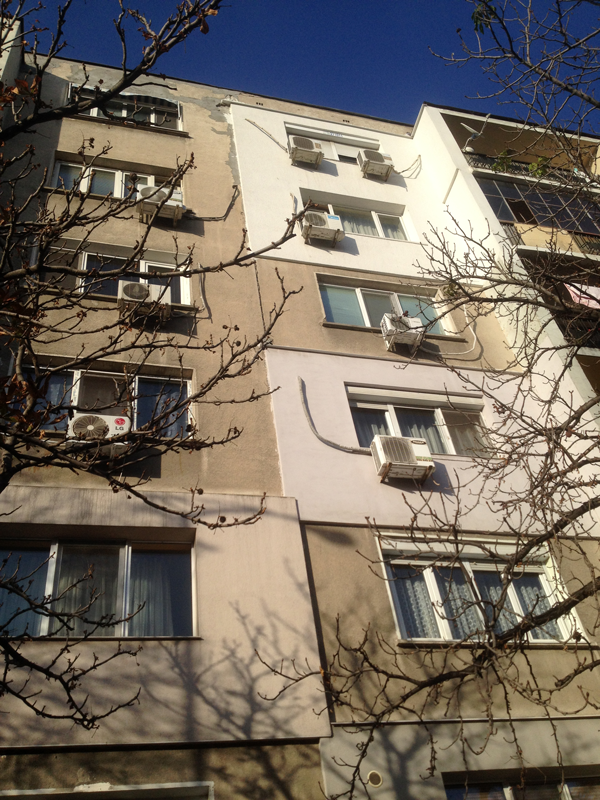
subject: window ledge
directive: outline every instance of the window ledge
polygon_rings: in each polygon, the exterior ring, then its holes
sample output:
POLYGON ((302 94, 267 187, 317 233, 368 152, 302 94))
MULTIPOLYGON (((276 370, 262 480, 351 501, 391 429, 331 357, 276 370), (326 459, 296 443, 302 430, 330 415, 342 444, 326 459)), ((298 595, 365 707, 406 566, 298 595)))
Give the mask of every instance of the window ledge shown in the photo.
POLYGON ((403 239, 396 239, 392 237, 388 237, 376 235, 366 234, 361 234, 353 232, 348 231, 344 231, 345 236, 352 238, 357 236, 363 238, 369 238, 380 241, 393 242, 400 244, 420 244, 420 242, 415 240, 403 239))
MULTIPOLYGON (((322 323, 323 327, 342 329, 364 332, 377 333, 381 336, 381 329, 377 327, 365 326, 358 326, 340 323, 331 322, 327 320, 323 320, 322 323)), ((453 342, 459 342, 466 343, 467 339, 457 334, 450 333, 438 334, 428 333, 424 336, 426 340, 435 340, 453 342)))
MULTIPOLYGON (((436 648, 461 647, 473 649, 484 646, 482 642, 475 642, 471 641, 467 642, 459 640, 442 640, 436 639, 428 640, 424 639, 416 640, 409 640, 399 639, 395 642, 397 647, 402 649, 426 647, 427 648, 436 648)), ((524 643, 529 647, 536 649, 548 649, 565 651, 567 648, 572 649, 579 649, 594 650, 598 649, 596 645, 581 644, 571 640, 562 642, 551 640, 537 640, 524 643)), ((522 647, 521 642, 517 646, 522 647)))
POLYGON ((83 114, 78 114, 70 119, 84 120, 105 125, 117 126, 130 129, 157 132, 161 134, 173 135, 178 137, 191 138, 190 134, 186 131, 165 128, 158 126, 136 124, 128 121, 120 122, 100 117, 95 117, 83 114))
POLYGON ((99 636, 79 637, 73 636, 69 637, 57 635, 47 635, 38 637, 31 637, 26 640, 29 643, 40 642, 47 643, 48 641, 67 642, 74 644, 81 644, 87 642, 119 642, 128 643, 138 641, 155 641, 159 642, 172 641, 178 642, 187 641, 204 641, 203 637, 197 636, 99 636))

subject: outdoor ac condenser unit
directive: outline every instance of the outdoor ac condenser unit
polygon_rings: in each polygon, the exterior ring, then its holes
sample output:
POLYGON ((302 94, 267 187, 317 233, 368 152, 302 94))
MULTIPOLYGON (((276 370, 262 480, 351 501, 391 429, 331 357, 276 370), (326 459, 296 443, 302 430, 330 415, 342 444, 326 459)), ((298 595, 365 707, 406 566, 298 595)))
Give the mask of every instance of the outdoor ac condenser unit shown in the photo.
POLYGON ((392 313, 386 313, 381 320, 381 330, 388 350, 395 344, 405 344, 415 349, 420 345, 425 333, 425 328, 422 321, 419 317, 414 317, 399 315, 392 313))
POLYGON ((394 166, 391 158, 388 154, 380 153, 379 151, 364 149, 366 150, 359 150, 357 158, 361 170, 364 175, 372 175, 380 177, 386 182, 394 170, 394 166))
POLYGON ((290 136, 290 143, 289 152, 292 163, 309 163, 318 168, 323 158, 323 151, 320 143, 303 136, 290 136))
POLYGON ((326 212, 309 210, 305 214, 302 220, 302 234, 305 240, 312 239, 318 239, 328 241, 334 245, 343 239, 345 235, 340 217, 326 212))
MULTIPOLYGON (((163 189, 156 189, 156 187, 139 184, 136 188, 137 192, 140 221, 147 225, 156 210, 158 205, 164 201, 168 196, 168 192, 163 189)), ((172 219, 175 226, 182 216, 185 210, 185 207, 179 198, 181 192, 175 189, 172 195, 158 210, 158 217, 163 218, 172 219)))
POLYGON ((422 482, 432 474, 435 469, 435 465, 427 444, 423 439, 382 435, 376 435, 371 445, 371 449, 377 473, 382 481, 388 478, 407 478, 422 482))
POLYGON ((131 425, 131 419, 127 416, 115 416, 104 414, 96 414, 92 412, 79 412, 74 414, 68 425, 67 438, 87 441, 108 439, 121 434, 129 432, 131 425))
POLYGON ((164 319, 169 318, 171 306, 171 290, 169 286, 150 284, 124 280, 120 280, 118 286, 118 294, 117 301, 119 312, 126 312, 133 310, 137 313, 144 315, 156 315, 164 319))

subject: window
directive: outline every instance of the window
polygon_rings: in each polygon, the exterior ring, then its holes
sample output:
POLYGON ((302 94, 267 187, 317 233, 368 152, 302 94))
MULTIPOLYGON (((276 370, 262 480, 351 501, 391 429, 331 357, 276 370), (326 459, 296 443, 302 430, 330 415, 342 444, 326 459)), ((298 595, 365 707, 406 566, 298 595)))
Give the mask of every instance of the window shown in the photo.
POLYGON ((407 295, 398 293, 334 285, 320 284, 320 290, 327 321, 342 324, 365 327, 380 327, 383 314, 392 312, 413 317, 419 317, 430 333, 437 334, 445 333, 437 314, 435 302, 432 297, 407 295))
MULTIPOLYGON (((182 381, 140 376, 129 379, 123 374, 68 372, 45 376, 42 372, 36 383, 34 370, 28 368, 26 374, 28 379, 39 388, 40 399, 36 402, 35 410, 40 416, 40 427, 45 430, 66 431, 69 419, 68 414, 70 407, 75 407, 78 413, 90 412, 105 416, 130 418, 134 429, 154 430, 163 438, 186 437, 189 425, 187 402, 190 393, 189 380, 182 381)), ((17 408, 26 402, 26 398, 20 403, 14 404, 17 408)))
POLYGON ((407 405, 364 403, 353 401, 351 407, 352 416, 360 447, 369 447, 375 435, 389 435, 403 437, 424 439, 432 453, 453 455, 486 457, 490 455, 490 446, 485 433, 479 412, 440 407, 430 408, 407 405))
POLYGON ((58 598, 50 605, 53 610, 64 613, 73 613, 91 603, 90 608, 82 614, 86 620, 73 620, 73 630, 68 631, 55 620, 29 609, 28 604, 6 590, 0 590, 0 635, 23 636, 62 635, 83 636, 86 632, 98 636, 189 636, 193 634, 192 611, 191 550, 173 546, 82 544, 66 543, 32 549, 14 549, 3 546, 0 550, 0 571, 4 577, 10 576, 33 599, 41 603, 48 597, 58 598), (94 629, 97 622, 112 623, 105 627, 94 629), (131 620, 117 622, 132 614, 131 620))
POLYGON ((595 778, 581 780, 553 781, 549 780, 543 783, 526 783, 524 787, 521 782, 508 783, 459 785, 446 787, 447 800, 600 800, 600 780, 595 778))
POLYGON ((384 214, 374 211, 332 205, 329 206, 330 212, 340 217, 344 231, 354 235, 365 235, 379 237, 401 241, 406 241, 407 237, 400 215, 384 214))
MULTIPOLYGON (((141 126, 149 126, 173 130, 180 130, 180 108, 178 103, 160 98, 137 95, 122 95, 104 104, 104 109, 96 108, 83 112, 84 115, 106 119, 117 122, 131 122, 141 126)), ((90 99, 95 97, 96 93, 92 90, 84 88, 77 90, 80 99, 90 99)))
MULTIPOLYGON (((124 170, 116 170, 97 167, 84 167, 80 164, 74 164, 58 161, 55 167, 53 185, 69 192, 75 185, 82 192, 90 192, 91 194, 119 198, 127 197, 131 192, 134 196, 139 186, 159 187, 168 180, 168 178, 134 173, 124 170)), ((173 190, 171 200, 182 203, 182 192, 180 186, 176 185, 173 190)))
POLYGON ((171 274, 175 268, 168 265, 143 260, 139 262, 139 272, 127 274, 122 272, 118 276, 101 280, 101 273, 117 270, 124 270, 126 259, 118 257, 87 253, 82 255, 82 268, 94 273, 90 279, 82 282, 82 288, 86 287, 90 293, 117 297, 119 280, 169 286, 171 290, 171 304, 177 304, 190 305, 190 279, 171 274))
MULTIPOLYGON (((408 639, 435 639, 450 640, 477 639, 483 634, 486 624, 491 624, 496 633, 503 634, 529 616, 541 614, 552 606, 554 602, 551 589, 542 567, 530 566, 515 573, 502 603, 503 584, 501 578, 502 566, 492 561, 446 561, 442 558, 415 561, 392 557, 386 560, 386 570, 402 637, 408 639)), ((542 627, 532 630, 529 636, 534 640, 563 640, 569 636, 558 621, 551 621, 542 627)))
POLYGON ((581 198, 557 192, 539 190, 526 184, 479 178, 478 182, 498 219, 502 222, 515 223, 526 223, 592 234, 600 235, 600 213, 595 205, 581 198))

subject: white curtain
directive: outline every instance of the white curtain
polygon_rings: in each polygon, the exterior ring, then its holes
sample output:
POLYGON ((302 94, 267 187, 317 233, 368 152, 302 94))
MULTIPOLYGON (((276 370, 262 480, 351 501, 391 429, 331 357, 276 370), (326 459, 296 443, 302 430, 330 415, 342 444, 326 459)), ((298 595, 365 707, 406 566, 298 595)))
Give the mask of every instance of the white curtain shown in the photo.
POLYGON ((129 613, 137 612, 128 624, 130 636, 167 636, 174 635, 174 623, 170 581, 167 561, 172 554, 167 552, 154 552, 132 551, 130 580, 129 613))
POLYGON ((364 211, 357 209, 343 209, 335 208, 334 212, 339 215, 345 232, 350 233, 366 235, 379 236, 378 231, 370 211, 364 211))
MULTIPOLYGON (((525 614, 539 615, 550 608, 550 604, 542 585, 539 575, 529 573, 523 575, 514 580, 514 586, 516 590, 519 601, 525 614)), ((561 638, 559 627, 556 622, 553 621, 546 624, 543 628, 535 629, 531 631, 531 636, 536 639, 561 638)))
POLYGON ((460 567, 455 565, 454 567, 438 567, 434 569, 437 583, 443 606, 443 613, 449 624, 453 639, 461 640, 469 637, 482 628, 474 603, 473 597, 470 588, 460 567))
POLYGON ((440 638, 440 633, 424 576, 416 567, 408 566, 394 566, 392 570, 393 581, 392 586, 395 592, 399 610, 409 638, 440 638))

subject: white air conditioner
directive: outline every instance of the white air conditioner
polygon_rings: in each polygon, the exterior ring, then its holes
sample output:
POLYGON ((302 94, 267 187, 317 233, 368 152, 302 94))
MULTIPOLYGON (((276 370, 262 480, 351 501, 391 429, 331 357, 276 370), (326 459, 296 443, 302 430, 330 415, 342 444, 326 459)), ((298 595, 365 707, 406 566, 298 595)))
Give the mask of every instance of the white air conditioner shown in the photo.
POLYGON ((85 441, 110 439, 115 436, 129 432, 131 427, 131 419, 127 416, 116 416, 104 414, 98 414, 91 412, 79 412, 74 414, 68 425, 67 438, 85 441))
POLYGON ((326 212, 309 210, 305 214, 302 220, 302 235, 305 240, 312 239, 319 239, 331 242, 335 245, 339 241, 343 239, 345 235, 340 217, 326 212))
POLYGON ((381 321, 381 329, 388 351, 395 344, 405 344, 410 346, 415 350, 420 345, 425 333, 425 326, 420 318, 400 315, 392 313, 385 313, 381 321))
POLYGON ((302 136, 290 136, 290 143, 289 152, 292 163, 300 162, 313 164, 317 169, 323 158, 323 152, 321 144, 309 138, 302 136))
POLYGON ((408 478, 423 482, 435 471, 435 465, 427 444, 425 440, 417 438, 398 437, 385 435, 376 435, 371 445, 371 450, 375 464, 376 470, 382 481, 388 478, 408 478))
POLYGON ((171 290, 169 286, 149 284, 125 280, 120 280, 118 286, 117 304, 119 311, 126 313, 132 311, 142 315, 156 315, 166 320, 170 315, 171 305, 171 290))
POLYGON ((386 182, 394 170, 394 166, 390 155, 373 150, 365 149, 359 150, 357 158, 361 170, 364 175, 373 175, 381 177, 386 182))
MULTIPOLYGON (((138 206, 141 223, 148 224, 155 212, 158 205, 164 201, 168 196, 168 191, 150 186, 138 184, 136 188, 138 200, 138 206)), ((183 214, 186 209, 181 200, 181 192, 174 189, 172 195, 158 211, 158 217, 172 219, 174 226, 180 220, 183 214)))

